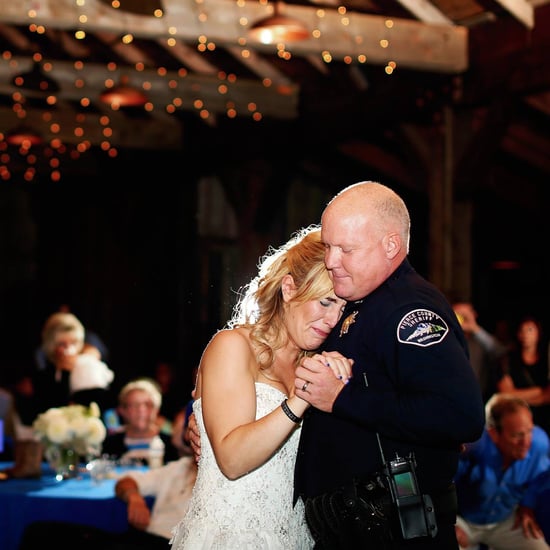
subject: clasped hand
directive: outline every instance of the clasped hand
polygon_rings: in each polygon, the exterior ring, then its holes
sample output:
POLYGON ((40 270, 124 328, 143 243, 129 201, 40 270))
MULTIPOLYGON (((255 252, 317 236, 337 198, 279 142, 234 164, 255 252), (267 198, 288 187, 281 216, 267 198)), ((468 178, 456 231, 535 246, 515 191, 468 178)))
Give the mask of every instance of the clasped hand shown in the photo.
POLYGON ((295 390, 296 395, 320 410, 327 412, 332 412, 333 404, 343 387, 348 383, 352 376, 353 359, 349 359, 337 352, 323 352, 309 357, 305 357, 296 369, 295 390))
MULTIPOLYGON (((330 412, 336 398, 342 389, 349 381, 352 375, 353 359, 346 358, 337 352, 324 352, 303 359, 301 365, 296 368, 295 389, 296 395, 323 411, 330 412)), ((194 412, 189 417, 185 433, 185 438, 191 447, 195 461, 199 461, 201 451, 200 436, 194 412)))

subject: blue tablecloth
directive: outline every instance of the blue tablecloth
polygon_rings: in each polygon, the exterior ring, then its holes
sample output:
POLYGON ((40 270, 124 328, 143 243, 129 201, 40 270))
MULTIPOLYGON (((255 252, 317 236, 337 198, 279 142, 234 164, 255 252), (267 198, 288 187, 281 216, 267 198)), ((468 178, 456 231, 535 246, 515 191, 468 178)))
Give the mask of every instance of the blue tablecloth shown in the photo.
MULTIPOLYGON (((36 520, 59 520, 87 524, 113 532, 122 532, 128 527, 125 504, 114 496, 115 479, 107 479, 98 484, 94 484, 88 474, 84 473, 78 478, 61 481, 56 481, 53 471, 44 464, 42 477, 38 479, 12 479, 0 482, 0 550, 16 550, 25 526, 36 520)), ((0 463, 0 471, 8 467, 12 464, 0 463)))

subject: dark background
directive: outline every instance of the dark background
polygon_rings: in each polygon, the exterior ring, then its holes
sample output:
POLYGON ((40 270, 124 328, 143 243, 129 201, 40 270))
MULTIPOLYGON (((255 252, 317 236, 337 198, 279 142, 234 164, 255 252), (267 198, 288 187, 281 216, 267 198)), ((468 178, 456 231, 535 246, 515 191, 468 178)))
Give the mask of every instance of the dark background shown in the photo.
MULTIPOLYGON (((121 2, 121 10, 140 14, 133 43, 124 45, 110 27, 88 32, 76 51, 71 29, 57 26, 63 18, 52 18, 44 34, 6 12, 1 33, 0 152, 0 377, 7 378, 31 366, 44 320, 62 304, 67 304, 90 329, 102 335, 110 350, 109 364, 116 372, 118 386, 134 375, 149 374, 157 360, 173 360, 181 374, 182 393, 187 401, 191 373, 207 340, 228 318, 237 288, 253 275, 259 257, 270 244, 281 244, 297 227, 317 221, 327 199, 348 184, 371 178, 392 186, 405 198, 412 215, 411 260, 419 272, 477 307, 483 327, 500 330, 501 320, 512 326, 524 313, 534 313, 548 324, 547 291, 550 269, 547 249, 550 159, 549 121, 550 113, 550 3, 536 3, 533 29, 497 2, 438 1, 432 6, 468 32, 468 69, 458 74, 431 72, 421 55, 412 64, 397 59, 397 70, 387 75, 385 62, 347 65, 344 60, 320 63, 324 42, 312 58, 297 54, 283 61, 274 50, 256 50, 257 67, 234 55, 233 38, 198 56, 222 75, 236 75, 232 90, 241 97, 243 107, 236 118, 229 117, 227 97, 194 56, 178 55, 157 32, 145 32, 154 20, 150 1, 121 2), (116 113, 100 99, 112 63, 139 88, 159 70, 190 74, 211 114, 203 120, 192 100, 168 118, 164 109, 175 100, 172 91, 152 94, 153 111, 131 106, 116 113), (35 53, 53 64, 49 75, 62 87, 54 104, 48 102, 41 86, 14 84, 11 78, 30 70, 35 53), (46 144, 28 156, 3 139, 23 121, 42 135, 46 144), (226 201, 199 214, 199 181, 212 175, 220 180, 226 201), (297 94, 295 110, 274 88, 264 89, 266 66, 292 84, 297 94), (61 155, 61 182, 51 182, 51 138, 60 138, 68 152, 61 155), (73 132, 84 116, 84 135, 94 145, 75 162, 68 158, 82 139, 73 132), (112 159, 96 148, 105 137, 102 119, 106 114, 113 131, 111 144, 119 155, 112 159), (256 123, 246 107, 266 100, 279 106, 256 123), (231 212, 235 219, 235 230, 198 231, 207 220, 212 225, 231 212), (62 133, 54 133, 49 120, 60 120, 62 133), (456 209, 449 224, 443 214, 449 205, 456 209), (145 60, 146 71, 137 71, 135 57, 145 60), (450 181, 452 196, 440 199, 450 181), (24 175, 37 169, 30 182, 24 175), (84 88, 75 85, 84 74, 84 88), (82 61, 82 73, 73 62, 82 61)), ((377 1, 342 3, 353 12, 410 20, 431 29, 426 20, 395 2, 377 1)), ((393 28, 394 42, 412 40, 400 22, 393 28)), ((182 92, 189 92, 187 77, 177 78, 182 92)), ((183 44, 195 51, 195 36, 183 44)), ((110 17, 118 21, 120 9, 111 9, 110 17)), ((308 11, 316 8, 299 0, 308 11)))
MULTIPOLYGON (((0 326, 1 342, 0 373, 5 381, 33 365, 33 352, 40 343, 40 331, 45 318, 66 303, 88 328, 101 336, 110 349, 109 364, 116 373, 115 389, 137 375, 151 375, 157 361, 173 361, 180 375, 178 382, 184 404, 192 388, 191 374, 208 339, 227 319, 235 299, 235 290, 253 275, 259 257, 270 244, 279 245, 298 227, 317 222, 327 199, 346 185, 364 179, 378 179, 376 172, 366 173, 351 164, 339 180, 315 179, 291 159, 262 159, 236 163, 221 155, 212 161, 180 152, 160 153, 122 151, 117 159, 109 159, 96 150, 90 173, 71 174, 55 184, 44 177, 30 183, 15 179, 0 184, 0 326), (227 206, 235 211, 239 230, 237 235, 198 235, 198 180, 214 173, 224 184, 227 206)), ((529 210, 485 190, 475 194, 472 228, 472 293, 470 297, 480 314, 480 323, 490 330, 501 330, 502 319, 511 327, 524 313, 534 313, 547 323, 548 258, 544 249, 546 224, 529 210)), ((400 193, 408 204, 412 216, 411 261, 420 273, 428 277, 429 245, 429 195, 383 179, 400 193)), ((460 231, 461 219, 455 221, 460 231)))

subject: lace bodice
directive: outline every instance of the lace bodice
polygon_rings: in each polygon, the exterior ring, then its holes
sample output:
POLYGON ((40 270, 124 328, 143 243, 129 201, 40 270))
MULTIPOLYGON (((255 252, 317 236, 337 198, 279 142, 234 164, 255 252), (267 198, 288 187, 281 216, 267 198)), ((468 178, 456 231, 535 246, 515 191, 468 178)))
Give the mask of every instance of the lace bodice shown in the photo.
MULTIPOLYGON (((197 399, 193 406, 201 436, 201 455, 196 482, 187 514, 173 531, 172 550, 305 550, 313 547, 313 541, 306 526, 303 505, 300 499, 293 508, 293 479, 300 429, 295 430, 287 441, 264 465, 236 480, 228 480, 219 469, 210 443, 206 434, 202 415, 201 400, 197 399)), ((264 416, 276 408, 286 396, 274 387, 261 383, 256 383, 257 407, 256 419, 264 416)))

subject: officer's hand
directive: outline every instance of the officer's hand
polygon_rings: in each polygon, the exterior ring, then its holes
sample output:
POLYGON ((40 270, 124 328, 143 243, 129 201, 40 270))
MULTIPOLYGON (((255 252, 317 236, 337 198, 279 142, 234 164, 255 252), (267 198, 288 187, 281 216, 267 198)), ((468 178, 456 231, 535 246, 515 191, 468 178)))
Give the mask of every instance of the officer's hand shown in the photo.
POLYGON ((342 389, 349 381, 353 360, 345 358, 340 354, 333 351, 304 358, 296 370, 295 389, 295 394, 320 410, 331 413, 334 402, 342 389))
POLYGON ((193 452, 194 458, 197 463, 198 463, 200 457, 201 451, 200 437, 195 415, 193 412, 189 417, 185 435, 185 438, 189 443, 193 452))

